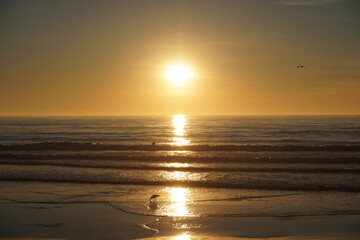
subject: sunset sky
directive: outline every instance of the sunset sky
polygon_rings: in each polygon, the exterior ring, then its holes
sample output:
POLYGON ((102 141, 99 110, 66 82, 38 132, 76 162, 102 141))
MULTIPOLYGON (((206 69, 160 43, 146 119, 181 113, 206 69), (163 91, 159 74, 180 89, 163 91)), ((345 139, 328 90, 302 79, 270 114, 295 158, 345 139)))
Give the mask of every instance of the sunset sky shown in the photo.
POLYGON ((360 1, 356 0, 149 0, 60 0, 2 0, 0 4, 0 115, 102 115, 195 114, 360 114, 360 1), (182 64, 191 69, 193 77, 180 86, 172 83, 165 77, 167 67, 172 64, 182 64), (306 68, 296 68, 302 64, 306 68))

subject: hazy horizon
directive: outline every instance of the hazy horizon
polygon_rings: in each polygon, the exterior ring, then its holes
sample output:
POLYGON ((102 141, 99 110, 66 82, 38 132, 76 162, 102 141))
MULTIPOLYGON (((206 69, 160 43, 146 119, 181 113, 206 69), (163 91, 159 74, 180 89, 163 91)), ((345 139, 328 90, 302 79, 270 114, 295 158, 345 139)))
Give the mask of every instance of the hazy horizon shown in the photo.
POLYGON ((162 116, 164 116, 185 115, 186 116, 225 116, 223 117, 230 116, 235 116, 239 117, 244 116, 244 117, 249 116, 257 116, 259 117, 264 116, 268 117, 275 116, 273 117, 280 116, 278 117, 285 116, 295 116, 293 117, 300 116, 315 116, 313 117, 320 116, 360 116, 360 114, 354 113, 353 115, 352 113, 348 114, 191 114, 175 113, 173 114, 107 114, 89 115, 83 114, 85 115, 65 115, 67 114, 59 115, 61 114, 55 115, 57 114, 51 115, 47 114, 29 115, 0 115, 0 117, 55 117, 133 117, 131 116, 140 117, 162 116))

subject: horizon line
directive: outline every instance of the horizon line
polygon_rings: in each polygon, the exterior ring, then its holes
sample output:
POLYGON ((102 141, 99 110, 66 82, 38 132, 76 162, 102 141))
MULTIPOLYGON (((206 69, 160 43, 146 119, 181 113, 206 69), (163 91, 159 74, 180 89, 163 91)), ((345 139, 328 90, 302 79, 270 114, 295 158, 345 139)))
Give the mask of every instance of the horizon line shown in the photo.
POLYGON ((360 113, 334 113, 316 114, 312 113, 298 114, 190 114, 178 113, 174 113, 172 114, 92 114, 94 115, 88 114, 77 115, 73 114, 42 114, 24 115, 0 115, 0 117, 109 117, 134 116, 171 116, 176 115, 199 116, 360 116, 360 113))

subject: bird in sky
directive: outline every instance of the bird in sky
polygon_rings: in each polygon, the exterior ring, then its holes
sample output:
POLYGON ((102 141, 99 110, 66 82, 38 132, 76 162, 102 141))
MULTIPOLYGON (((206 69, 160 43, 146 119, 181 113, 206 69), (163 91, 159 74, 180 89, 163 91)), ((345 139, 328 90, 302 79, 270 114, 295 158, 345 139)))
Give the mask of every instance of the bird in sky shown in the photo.
POLYGON ((297 67, 298 69, 300 68, 304 68, 306 67, 302 65, 298 65, 297 67))

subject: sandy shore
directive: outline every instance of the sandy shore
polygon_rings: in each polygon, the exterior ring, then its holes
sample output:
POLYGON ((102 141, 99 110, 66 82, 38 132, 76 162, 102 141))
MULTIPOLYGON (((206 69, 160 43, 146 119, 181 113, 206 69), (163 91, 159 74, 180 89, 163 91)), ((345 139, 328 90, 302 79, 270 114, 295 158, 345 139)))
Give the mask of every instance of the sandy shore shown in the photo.
MULTIPOLYGON (((167 217, 137 214, 136 211, 128 213, 117 208, 110 201, 115 200, 122 202, 122 206, 127 206, 129 210, 144 208, 143 198, 153 193, 161 193, 163 199, 167 199, 166 192, 160 188, 101 185, 81 184, 83 185, 7 182, 1 182, 0 187, 1 194, 0 203, 0 239, 102 239, 106 240, 119 239, 175 240, 212 239, 275 239, 279 240, 300 239, 360 239, 360 215, 352 214, 315 215, 309 216, 265 217, 226 215, 209 216, 205 217, 172 215, 167 217)), ((263 210, 271 207, 275 208, 274 204, 282 205, 287 204, 286 209, 295 207, 295 203, 299 204, 304 201, 309 201, 308 205, 317 202, 324 205, 326 195, 302 194, 304 195, 292 195, 289 200, 277 202, 272 198, 264 198, 248 201, 239 201, 201 202, 197 209, 201 211, 205 211, 204 207, 213 209, 217 212, 229 211, 235 205, 240 205, 244 211, 251 208, 263 210)), ((178 201, 171 204, 176 214, 184 212, 186 206, 184 202, 178 201)), ((219 189, 213 190, 198 189, 201 198, 211 199, 211 193, 218 193, 219 189)), ((241 191, 241 194, 261 195, 268 195, 270 192, 251 192, 241 191)), ((342 197, 342 193, 332 193, 336 197, 342 197)), ((196 193, 197 189, 191 189, 196 193)))
MULTIPOLYGON (((288 237, 266 238, 242 238, 238 237, 218 236, 199 236, 181 235, 178 235, 174 236, 158 237, 142 238, 137 240, 325 240, 323 239, 330 240, 356 240, 359 238, 357 237, 329 237, 325 238, 319 237, 288 237)), ((64 240, 66 239, 52 238, 1 238, 0 236, 0 240, 64 240)))
POLYGON ((187 237, 186 235, 182 235, 185 236, 182 238, 178 236, 160 237, 155 237, 139 239, 140 240, 176 240, 180 239, 197 240, 217 240, 215 239, 222 240, 272 240, 322 240, 326 239, 329 240, 333 240, 358 239, 357 237, 350 238, 338 237, 329 237, 325 238, 317 237, 286 237, 266 238, 245 238, 237 237, 217 236, 191 236, 187 237))
POLYGON ((357 239, 360 235, 359 224, 360 216, 336 216, 285 218, 234 217, 220 218, 215 217, 205 218, 181 218, 167 217, 161 218, 131 215, 116 210, 109 205, 99 204, 64 205, 60 207, 42 206, 34 206, 28 207, 14 203, 2 203, 0 207, 1 213, 1 231, 2 239, 34 239, 38 238, 45 239, 129 239, 167 240, 216 239, 231 239, 256 238, 285 239, 357 239))

